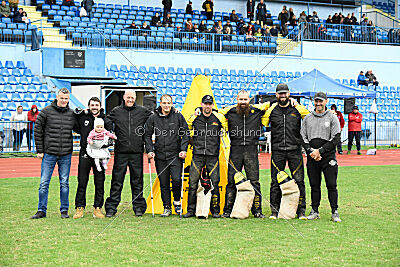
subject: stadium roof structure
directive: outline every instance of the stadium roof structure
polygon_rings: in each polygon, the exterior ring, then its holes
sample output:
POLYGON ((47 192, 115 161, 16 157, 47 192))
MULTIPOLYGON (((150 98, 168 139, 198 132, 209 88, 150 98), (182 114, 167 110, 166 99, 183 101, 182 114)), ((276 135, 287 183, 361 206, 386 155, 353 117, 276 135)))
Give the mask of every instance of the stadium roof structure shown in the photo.
MULTIPOLYGON (((348 98, 376 98, 376 91, 369 91, 352 87, 350 86, 344 85, 333 79, 316 69, 313 70, 299 78, 291 81, 287 83, 290 90, 290 96, 309 97, 313 97, 315 93, 321 91, 326 93, 329 98, 339 98, 343 99, 348 98)), ((266 95, 275 94, 274 86, 266 90, 266 92, 260 92, 260 95, 266 95)))

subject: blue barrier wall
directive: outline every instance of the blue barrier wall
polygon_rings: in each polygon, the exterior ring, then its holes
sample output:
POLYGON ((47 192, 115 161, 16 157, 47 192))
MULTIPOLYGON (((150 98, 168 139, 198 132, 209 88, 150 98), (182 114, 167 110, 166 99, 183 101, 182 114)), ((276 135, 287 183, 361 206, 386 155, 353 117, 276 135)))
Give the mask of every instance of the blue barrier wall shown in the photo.
POLYGON ((3 65, 6 60, 11 60, 15 62, 21 60, 19 61, 24 61, 26 66, 31 69, 32 73, 35 75, 40 75, 41 73, 41 61, 40 57, 41 57, 40 51, 31 51, 25 52, 25 48, 24 45, 10 44, 1 44, 0 47, 0 59, 3 63, 3 65))
POLYGON ((64 49, 58 48, 43 48, 42 58, 42 62, 45 62, 42 67, 43 75, 56 76, 85 77, 83 76, 95 77, 93 76, 101 77, 105 76, 105 51, 101 49, 85 49, 85 68, 64 68, 64 49))

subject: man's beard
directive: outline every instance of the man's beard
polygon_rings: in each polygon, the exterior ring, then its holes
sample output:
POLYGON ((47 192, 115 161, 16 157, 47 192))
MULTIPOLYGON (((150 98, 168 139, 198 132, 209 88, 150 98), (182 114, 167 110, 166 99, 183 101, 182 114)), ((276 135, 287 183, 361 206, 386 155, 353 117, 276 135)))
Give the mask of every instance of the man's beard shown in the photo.
POLYGON ((236 109, 237 114, 241 116, 248 116, 250 112, 250 108, 249 104, 242 104, 244 105, 237 104, 236 109))
POLYGON ((98 115, 100 112, 100 110, 90 110, 93 115, 98 115))
POLYGON ((279 99, 278 100, 279 105, 284 106, 286 106, 288 104, 289 100, 288 98, 283 99, 285 100, 279 99))

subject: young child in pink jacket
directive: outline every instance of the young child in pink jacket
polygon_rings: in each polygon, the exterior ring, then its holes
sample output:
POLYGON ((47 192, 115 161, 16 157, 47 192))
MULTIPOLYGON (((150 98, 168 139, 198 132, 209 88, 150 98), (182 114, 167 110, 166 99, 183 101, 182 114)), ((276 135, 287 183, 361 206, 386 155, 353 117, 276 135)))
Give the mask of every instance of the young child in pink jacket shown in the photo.
POLYGON ((108 143, 109 138, 116 140, 117 138, 115 134, 111 133, 104 128, 104 121, 100 118, 96 118, 94 121, 94 128, 89 134, 87 140, 88 144, 87 151, 88 155, 93 158, 98 171, 102 172, 102 166, 105 171, 107 168, 107 164, 111 156, 109 151, 107 147, 101 148, 108 143))

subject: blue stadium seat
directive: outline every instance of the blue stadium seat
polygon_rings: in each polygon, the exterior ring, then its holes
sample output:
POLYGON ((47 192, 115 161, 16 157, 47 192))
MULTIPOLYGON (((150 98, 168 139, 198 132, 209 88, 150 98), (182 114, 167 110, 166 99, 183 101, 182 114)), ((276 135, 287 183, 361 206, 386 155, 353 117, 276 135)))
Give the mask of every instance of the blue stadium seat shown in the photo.
POLYGON ((209 68, 204 68, 204 75, 211 76, 211 72, 209 68))
POLYGON ((10 111, 14 111, 12 112, 16 111, 17 106, 15 102, 9 102, 5 105, 7 105, 7 110, 10 111))
POLYGON ((20 77, 22 75, 19 69, 13 69, 12 71, 12 75, 16 77, 20 77))
POLYGON ((34 98, 32 94, 30 93, 25 93, 23 96, 23 101, 29 101, 27 102, 34 101, 34 98))
POLYGON ((215 76, 220 76, 220 73, 218 69, 213 69, 212 71, 212 75, 215 76))
POLYGON ((25 93, 27 91, 25 87, 21 84, 18 84, 15 89, 15 92, 20 93, 25 93))
POLYGON ((38 93, 36 96, 35 100, 41 102, 46 102, 48 101, 48 97, 44 94, 42 93, 38 93))
POLYGON ((296 71, 294 77, 296 78, 300 78, 301 77, 301 73, 298 71, 296 71))
POLYGON ((3 68, 5 69, 1 69, 0 74, 2 76, 6 77, 10 76, 10 74, 8 70, 9 69, 3 68))
POLYGON ((2 114, 1 119, 6 121, 10 121, 11 119, 12 113, 10 111, 6 110, 7 111, 3 111, 2 114))
POLYGON ((38 77, 36 76, 35 75, 32 79, 31 83, 36 85, 40 85, 41 83, 38 77))
POLYGON ((50 93, 51 92, 46 84, 41 84, 39 90, 40 92, 45 93, 50 93))
POLYGON ((8 102, 9 100, 9 99, 6 93, 0 93, 0 101, 3 102, 8 102))
POLYGON ((17 61, 16 68, 21 69, 26 69, 26 67, 24 61, 17 61))
POLYGON ((13 85, 19 84, 18 83, 18 82, 14 76, 9 76, 8 79, 7 83, 13 85))
POLYGON ((6 82, 3 77, 0 76, 0 85, 5 85, 6 83, 6 82))
POLYGON ((193 69, 191 68, 186 68, 186 74, 193 75, 194 75, 193 69))
POLYGON ((175 73, 179 74, 184 75, 185 73, 183 69, 184 68, 179 67, 178 69, 177 67, 177 72, 175 73))

